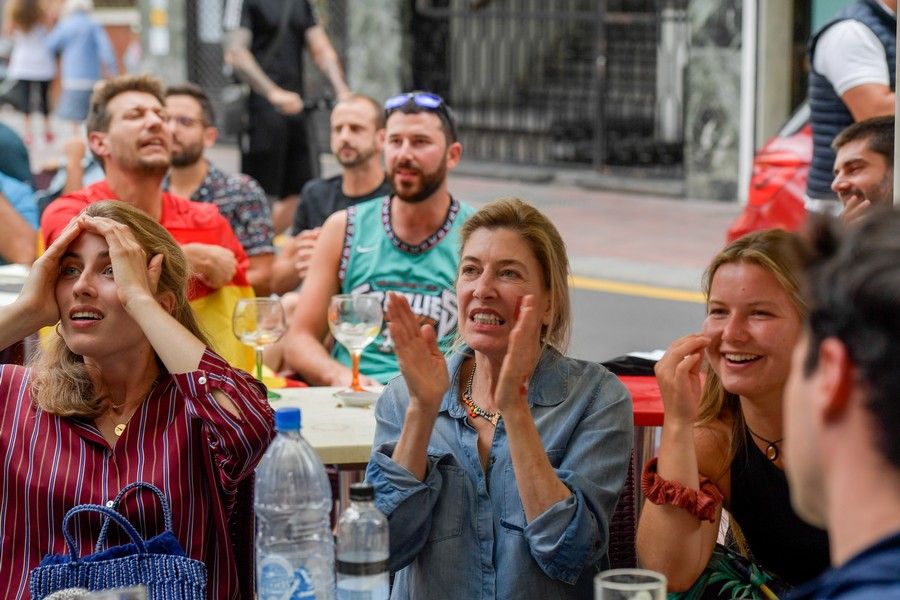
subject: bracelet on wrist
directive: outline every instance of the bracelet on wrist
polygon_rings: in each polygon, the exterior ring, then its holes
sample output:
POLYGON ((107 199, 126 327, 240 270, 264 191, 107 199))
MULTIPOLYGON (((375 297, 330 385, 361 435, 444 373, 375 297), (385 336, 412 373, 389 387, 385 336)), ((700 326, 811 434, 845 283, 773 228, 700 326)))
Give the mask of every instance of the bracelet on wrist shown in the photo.
POLYGON ((715 523, 716 513, 723 499, 722 493, 708 477, 700 477, 700 489, 689 488, 678 482, 663 479, 657 472, 657 458, 653 458, 645 465, 641 478, 641 489, 646 499, 652 503, 659 505, 667 504, 681 508, 687 511, 698 519, 715 523))

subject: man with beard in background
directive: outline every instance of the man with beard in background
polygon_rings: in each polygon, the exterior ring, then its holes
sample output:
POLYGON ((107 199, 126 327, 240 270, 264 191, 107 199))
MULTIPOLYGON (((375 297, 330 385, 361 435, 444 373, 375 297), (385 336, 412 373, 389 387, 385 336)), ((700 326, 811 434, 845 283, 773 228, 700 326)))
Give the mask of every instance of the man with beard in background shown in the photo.
MULTIPOLYGON (((328 332, 327 311, 331 295, 369 293, 378 295, 384 301, 389 291, 403 293, 422 322, 434 326, 443 350, 449 349, 457 325, 457 304, 454 290, 458 264, 459 228, 473 210, 449 195, 446 175, 460 160, 462 148, 457 139, 455 117, 441 97, 427 92, 411 92, 389 99, 385 104, 386 125, 384 159, 393 195, 361 203, 333 214, 324 224, 284 342, 285 364, 310 384, 339 386, 351 383, 350 356, 339 343, 329 352, 322 342, 328 332)), ((398 374, 397 359, 385 325, 374 342, 365 348, 360 365, 363 385, 386 381, 398 374)))
POLYGON ((838 196, 843 206, 841 217, 846 223, 858 220, 873 206, 889 206, 893 203, 894 116, 881 116, 854 123, 839 133, 832 144, 836 154, 834 165, 834 179, 831 185, 832 189, 838 196))
POLYGON ((297 288, 305 277, 323 224, 331 214, 367 200, 390 195, 391 188, 381 163, 381 156, 384 140, 384 111, 377 101, 367 95, 355 94, 335 104, 330 117, 330 149, 343 169, 341 174, 328 178, 315 179, 306 183, 301 192, 301 199, 293 218, 292 237, 281 247, 272 270, 272 292, 284 294, 297 288))
POLYGON ((229 222, 249 259, 247 279, 258 296, 268 295, 271 270, 274 259, 273 227, 265 193, 254 179, 245 174, 235 175, 226 173, 205 158, 204 151, 215 144, 218 136, 212 104, 203 89, 191 82, 168 87, 166 91, 166 106, 173 138, 172 145, 171 169, 163 184, 163 190, 194 201, 215 204, 221 213, 229 222))

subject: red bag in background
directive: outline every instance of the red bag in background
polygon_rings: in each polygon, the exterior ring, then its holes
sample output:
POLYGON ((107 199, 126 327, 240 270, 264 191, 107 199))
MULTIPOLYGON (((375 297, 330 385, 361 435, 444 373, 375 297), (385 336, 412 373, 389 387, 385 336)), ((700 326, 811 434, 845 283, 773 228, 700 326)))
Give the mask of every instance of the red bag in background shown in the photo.
POLYGON ((791 231, 799 229, 805 220, 806 212, 804 204, 807 176, 812 154, 812 131, 808 123, 792 135, 775 137, 758 151, 754 159, 747 205, 728 230, 726 241, 730 242, 752 231, 773 228, 779 228, 791 231))

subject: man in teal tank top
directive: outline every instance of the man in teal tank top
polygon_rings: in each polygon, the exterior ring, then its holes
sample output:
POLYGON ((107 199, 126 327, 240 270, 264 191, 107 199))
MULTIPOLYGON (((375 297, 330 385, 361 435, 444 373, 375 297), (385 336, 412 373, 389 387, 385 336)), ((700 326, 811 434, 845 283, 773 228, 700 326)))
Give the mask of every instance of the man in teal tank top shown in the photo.
MULTIPOLYGON (((458 314, 455 290, 459 251, 458 229, 473 210, 449 195, 446 174, 458 164, 462 150, 457 138, 453 114, 440 97, 423 91, 393 97, 385 103, 386 117, 385 166, 395 194, 359 204, 330 216, 323 228, 284 343, 285 363, 312 385, 349 385, 351 375, 349 354, 338 343, 331 353, 322 344, 328 332, 326 314, 330 296, 339 293, 373 293, 385 300, 388 291, 404 293, 423 324, 434 326, 443 349, 448 349, 456 332, 458 314)), ((375 341, 364 350, 361 365, 363 385, 387 381, 400 372, 386 324, 375 341)))

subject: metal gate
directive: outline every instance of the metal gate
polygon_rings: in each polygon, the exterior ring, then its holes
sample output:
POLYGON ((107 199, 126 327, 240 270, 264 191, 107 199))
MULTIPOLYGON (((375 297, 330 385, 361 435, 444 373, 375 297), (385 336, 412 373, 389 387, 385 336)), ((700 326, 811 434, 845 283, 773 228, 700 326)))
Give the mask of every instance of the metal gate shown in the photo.
MULTIPOLYGON (((686 0, 427 0, 405 0, 408 61, 401 67, 410 88, 431 90, 444 96, 459 116, 461 137, 467 157, 502 163, 567 166, 662 166, 664 174, 681 168, 683 140, 683 73, 687 58, 686 0)), ((215 97, 228 78, 222 71, 221 17, 224 0, 190 0, 186 2, 188 76, 215 97)), ((347 57, 347 12, 353 8, 351 0, 310 0, 339 55, 347 57)), ((329 88, 310 63, 305 70, 307 99, 317 99, 329 88)), ((324 110, 313 117, 320 149, 327 152, 328 120, 324 110)))
POLYGON ((496 162, 541 165, 603 166, 610 165, 665 165, 677 168, 682 159, 682 96, 681 75, 686 61, 687 29, 684 11, 686 0, 433 0, 414 0, 415 8, 411 21, 413 87, 441 92, 458 115, 466 156, 496 162))

